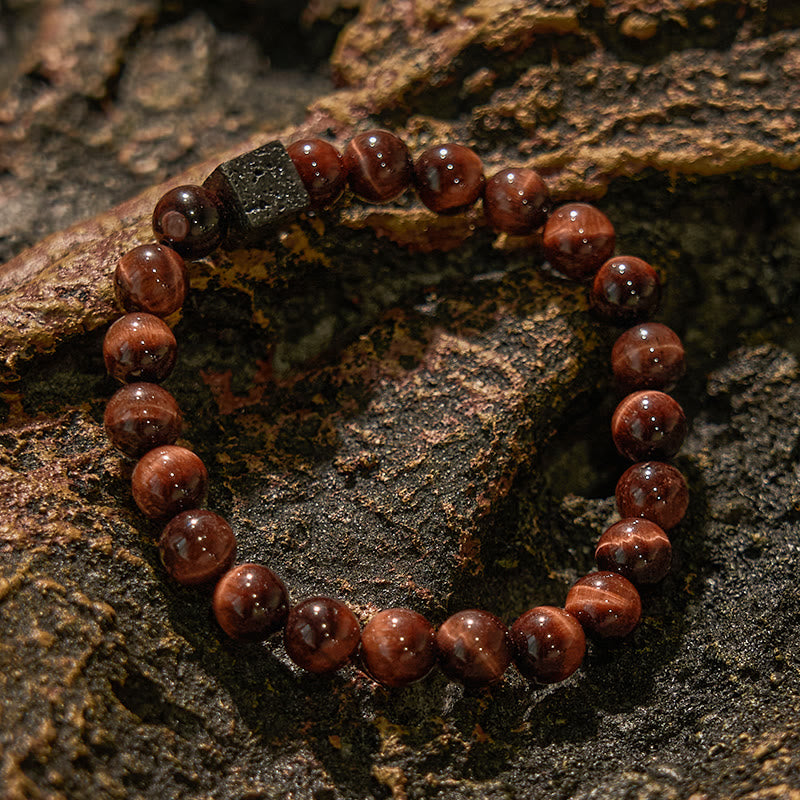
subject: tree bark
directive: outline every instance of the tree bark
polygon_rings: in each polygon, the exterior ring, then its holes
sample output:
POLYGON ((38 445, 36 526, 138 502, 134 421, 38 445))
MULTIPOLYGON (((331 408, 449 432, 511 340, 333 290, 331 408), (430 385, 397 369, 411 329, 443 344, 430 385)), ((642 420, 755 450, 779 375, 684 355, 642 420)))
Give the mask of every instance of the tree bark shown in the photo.
MULTIPOLYGON (((525 0, 313 2, 291 20, 283 3, 213 5, 29 0, 0 15, 0 261, 0 498, 5 512, 0 523, 0 795, 4 798, 571 798, 800 798, 798 520, 800 224, 800 10, 793 3, 728 0, 525 0), (431 144, 457 140, 477 149, 488 176, 505 165, 533 166, 545 176, 557 201, 588 198, 616 225, 618 249, 655 264, 665 285, 659 314, 684 340, 690 370, 674 392, 691 419, 690 436, 675 462, 690 482, 690 513, 673 533, 674 565, 665 582, 643 592, 643 623, 621 643, 592 642, 582 669, 562 685, 534 688, 513 671, 491 692, 465 690, 437 675, 406 690, 386 691, 353 665, 326 679, 300 673, 277 642, 243 645, 227 640, 211 618, 208 595, 170 583, 157 558, 158 525, 144 521, 129 496, 130 464, 109 446, 102 427, 103 407, 115 389, 100 356, 104 329, 117 315, 110 281, 118 256, 151 238, 149 214, 165 187, 202 180, 219 162, 274 138, 327 135, 341 146, 367 127, 391 127, 418 153, 431 144), (315 67, 325 42, 341 29, 327 69, 315 67)), ((265 562, 285 579, 294 602, 316 593, 341 597, 365 623, 378 608, 409 606, 440 622, 459 608, 485 607, 510 622, 532 605, 561 604, 572 581, 593 568, 593 543, 615 516, 613 486, 626 465, 610 443, 609 418, 617 400, 607 360, 618 330, 596 320, 584 289, 544 269, 539 237, 496 237, 486 226, 479 206, 462 216, 434 217, 410 194, 380 208, 346 195, 331 211, 302 217, 256 249, 218 252, 191 267, 192 295, 172 323, 180 346, 179 365, 166 384, 185 412, 185 439, 212 473, 208 506, 232 520, 242 561, 265 562)))

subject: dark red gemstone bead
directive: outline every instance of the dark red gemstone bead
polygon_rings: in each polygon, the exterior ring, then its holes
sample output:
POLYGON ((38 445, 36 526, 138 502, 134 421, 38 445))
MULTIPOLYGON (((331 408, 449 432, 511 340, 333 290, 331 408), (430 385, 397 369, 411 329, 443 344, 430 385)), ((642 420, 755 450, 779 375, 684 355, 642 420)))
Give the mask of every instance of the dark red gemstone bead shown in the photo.
POLYGON ((217 584, 213 596, 213 610, 219 625, 230 638, 243 641, 258 641, 263 640, 283 627, 289 612, 289 598, 284 584, 273 571, 262 565, 247 563, 236 566, 224 574, 217 584))
POLYGON ((132 475, 132 491, 135 502, 145 516, 156 519, 172 516, 184 510, 200 506, 205 497, 208 483, 207 470, 199 457, 188 449, 174 445, 169 445, 151 449, 137 462, 132 475))
POLYGON ((120 450, 128 455, 139 456, 157 446, 172 444, 180 435, 182 424, 180 409, 170 393, 155 384, 142 382, 128 384, 119 389, 111 398, 106 408, 104 420, 106 432, 113 444, 120 450))
POLYGON ((541 605, 526 612, 509 628, 515 663, 520 672, 529 679, 545 684, 556 683, 564 680, 576 671, 581 664, 585 653, 585 637, 582 627, 576 618, 559 608, 541 605))
POLYGON ((481 160, 474 151, 463 145, 450 143, 426 149, 418 158, 414 166, 416 190, 421 200, 428 208, 439 214, 457 213, 466 209, 475 203, 482 193, 485 183, 481 160))
POLYGON ((373 130, 356 135, 347 145, 343 157, 348 176, 349 185, 355 194, 370 202, 377 203, 388 202, 404 192, 412 182, 413 168, 407 146, 395 134, 382 130, 373 130))
POLYGON ((352 611, 343 602, 327 597, 312 597, 301 602, 290 610, 284 632, 284 644, 289 657, 298 665, 307 671, 320 674, 337 670, 347 662, 358 646, 360 639, 360 626, 352 611))
POLYGON ((679 337, 668 327, 660 323, 644 322, 626 331, 617 339, 612 350, 611 360, 613 372, 620 386, 627 391, 633 391, 645 389, 670 389, 684 373, 685 366, 683 345, 679 337))
POLYGON ((165 569, 174 580, 183 585, 201 585, 213 583, 232 566, 236 556, 236 540, 230 525, 220 516, 208 510, 192 509, 180 513, 169 522, 162 533, 159 543, 160 556, 165 569))
POLYGON ((498 617, 484 610, 465 610, 452 615, 440 626, 436 636, 440 667, 447 676, 468 686, 475 687, 487 686, 500 680, 511 661, 511 648, 507 626, 498 617))
POLYGON ((571 203, 558 208, 551 214, 543 231, 543 243, 546 256, 553 267, 574 280, 585 280, 591 278, 604 262, 612 255, 615 244, 615 231, 609 219, 595 207, 584 203, 571 203))
POLYGON ((595 310, 606 319, 613 322, 629 323, 650 315, 658 306, 660 298, 660 280, 654 268, 642 259, 629 256, 616 256, 603 263, 594 278, 590 299, 595 310))
POLYGON ((174 188, 163 195, 156 205, 153 215, 153 229, 157 237, 186 258, 202 258, 217 249, 225 232, 222 210, 215 195, 203 187, 192 185, 185 185, 174 188))
POLYGON ((629 580, 614 572, 603 571, 589 574, 578 580, 569 590, 564 609, 579 621, 587 633, 603 637, 623 637, 630 633, 638 624, 641 616, 641 600, 638 592, 629 580))
POLYGON ((366 624, 361 637, 361 660, 366 671, 376 680, 389 687, 401 687, 421 679, 430 672, 436 662, 437 655, 434 630, 426 618, 410 609, 394 608, 379 612, 366 624))
POLYGON ((182 257, 175 251, 165 245, 155 244, 145 244, 137 247, 128 252, 119 260, 114 276, 114 283, 117 300, 125 311, 143 311, 161 317, 166 316, 181 308, 188 290, 188 274, 182 257))
POLYGON ((500 171, 487 182, 484 191, 483 207, 487 221, 495 230, 513 235, 527 235, 532 233, 544 224, 551 207, 549 190, 541 176, 535 170, 524 168, 514 168, 500 171))
POLYGON ((623 517, 642 517, 655 523, 664 530, 669 530, 682 520, 688 507, 689 497, 688 488, 684 477, 680 471, 671 465, 655 461, 650 461, 635 464, 628 468, 619 479, 615 491, 618 510, 623 517))
POLYGON ((319 208, 332 204, 341 194, 346 184, 347 174, 343 159, 335 147, 324 140, 311 138, 295 141, 287 147, 287 151, 308 193, 312 207, 319 208))
POLYGON ((654 389, 629 394, 619 403, 612 417, 611 426, 613 440, 619 452, 634 461, 639 461, 650 458, 670 457, 676 454, 681 447, 687 431, 686 418, 680 405, 670 396, 654 389))
POLYGON ((103 348, 104 361, 109 374, 122 381, 129 382, 137 381, 158 382, 166 378, 174 367, 177 351, 177 343, 171 330, 165 322, 154 315, 138 312, 134 312, 121 317, 110 326, 104 339, 103 348))
POLYGON ((595 559, 600 569, 619 573, 635 583, 654 583, 663 579, 669 571, 671 563, 671 543, 662 529, 651 521, 641 518, 628 518, 619 521, 605 531, 598 542, 595 553, 595 559))

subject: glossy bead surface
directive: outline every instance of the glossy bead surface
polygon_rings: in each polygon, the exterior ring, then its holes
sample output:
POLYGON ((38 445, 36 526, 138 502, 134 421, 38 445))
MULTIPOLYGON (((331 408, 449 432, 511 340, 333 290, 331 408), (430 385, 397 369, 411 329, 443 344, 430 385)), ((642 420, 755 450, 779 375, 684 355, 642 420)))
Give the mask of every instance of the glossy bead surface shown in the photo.
POLYGON ((112 397, 106 407, 104 418, 105 429, 110 440, 117 448, 128 455, 139 456, 157 446, 172 444, 180 435, 182 424, 181 413, 176 401, 170 393, 153 383, 140 382, 128 384, 120 388, 112 397))
POLYGON ((603 263, 594 278, 590 299, 595 310, 604 318, 613 322, 632 322, 650 315, 658 306, 660 298, 660 280, 654 268, 642 259, 630 256, 616 256, 603 263))
POLYGON ((135 502, 145 516, 155 519, 172 516, 184 510, 199 506, 205 497, 208 483, 207 470, 199 457, 188 449, 174 445, 169 445, 151 449, 137 462, 132 475, 132 491, 135 502))
POLYGON ((407 146, 395 134, 382 130, 372 130, 357 135, 348 143, 343 156, 349 184, 354 193, 366 200, 375 203, 388 202, 403 193, 412 182, 413 168, 407 146))
POLYGON ((335 147, 324 140, 311 138, 295 141, 287 147, 287 151, 309 195, 312 207, 319 208, 331 204, 340 196, 346 184, 347 174, 343 159, 335 147))
POLYGON ((577 619, 587 633, 602 637, 623 637, 633 631, 638 624, 641 616, 641 600, 638 592, 631 582, 615 572, 602 571, 589 574, 578 580, 569 590, 565 604, 565 610, 577 619))
POLYGON ((153 229, 157 237, 186 258, 201 258, 213 252, 219 245, 224 234, 224 228, 222 212, 215 196, 202 186, 185 185, 174 188, 163 195, 156 205, 153 214, 153 229))
POLYGON ((669 464, 655 461, 649 461, 632 465, 623 474, 617 483, 615 493, 618 510, 622 517, 641 517, 650 520, 665 530, 669 530, 682 520, 688 507, 689 493, 685 478, 679 470, 669 464))
POLYGON ((454 613, 437 630, 436 641, 439 652, 439 663, 443 672, 450 678, 472 687, 487 686, 500 680, 511 661, 511 646, 506 625, 495 615, 483 610, 467 610, 454 613))
POLYGON ((619 521, 605 531, 598 542, 595 553, 595 558, 598 566, 601 570, 617 572, 635 583, 654 583, 663 579, 670 570, 672 548, 669 539, 661 528, 651 521, 641 518, 628 518, 619 521))
POLYGON ((248 563, 237 566, 225 573, 217 584, 213 596, 213 608, 218 624, 229 637, 242 641, 258 641, 263 640, 283 627, 289 612, 289 598, 284 584, 273 571, 262 565, 248 563))
POLYGON ((361 637, 361 660, 366 671, 376 680, 389 687, 401 687, 421 679, 427 675, 436 663, 437 654, 434 630, 426 618, 410 609, 395 608, 379 612, 366 624, 361 637))
POLYGON ((358 646, 361 637, 359 623, 352 611, 343 602, 327 597, 312 597, 291 608, 284 631, 284 643, 288 655, 297 665, 308 671, 319 674, 334 671, 345 665, 358 646))
POLYGON ((483 207, 487 221, 495 230, 513 235, 527 235, 532 233, 544 224, 551 207, 549 190, 541 176, 535 170, 524 168, 514 168, 500 171, 487 181, 484 191, 483 207))
POLYGON ((161 560, 170 577, 182 585, 197 585, 210 584, 232 567, 236 553, 236 540, 230 525, 220 516, 208 510, 193 509, 182 512, 172 519, 163 530, 159 543, 161 560))
POLYGON ((545 253, 552 266, 568 277, 577 280, 585 280, 591 278, 604 262, 612 255, 615 244, 615 231, 609 219, 595 207, 584 203, 571 203, 559 207, 551 214, 543 231, 543 242, 545 253))
POLYGON ((110 326, 104 339, 103 348, 104 361, 109 374, 122 381, 127 382, 137 381, 158 382, 166 378, 171 372, 175 363, 177 352, 177 345, 174 335, 168 325, 161 319, 153 315, 140 312, 134 312, 121 317, 110 326))
POLYGON ((457 213, 466 209, 475 203, 482 193, 485 183, 481 160, 474 151, 463 145, 450 143, 426 149, 418 158, 414 166, 414 172, 416 189, 421 201, 431 210, 440 214, 457 213))
POLYGON ((639 461, 652 458, 667 458, 676 454, 681 447, 687 431, 686 418, 680 405, 670 396, 654 389, 628 394, 618 405, 612 417, 611 426, 613 440, 620 454, 634 461, 639 461))
POLYGON ((161 317, 166 316, 181 308, 188 290, 188 274, 182 257, 175 251, 165 245, 155 244, 147 244, 136 247, 121 257, 118 263, 114 276, 115 293, 120 306, 126 311, 143 311, 161 317))
POLYGON ((577 619, 562 609, 550 606, 539 606, 526 611, 510 628, 510 636, 515 664, 519 670, 526 678, 545 684, 563 681, 577 670, 583 659, 586 645, 584 631, 577 619))
POLYGON ((668 327, 660 323, 646 322, 625 331, 616 341, 612 349, 611 360, 613 372, 620 386, 628 391, 647 389, 670 389, 685 372, 685 355, 681 339, 668 327))

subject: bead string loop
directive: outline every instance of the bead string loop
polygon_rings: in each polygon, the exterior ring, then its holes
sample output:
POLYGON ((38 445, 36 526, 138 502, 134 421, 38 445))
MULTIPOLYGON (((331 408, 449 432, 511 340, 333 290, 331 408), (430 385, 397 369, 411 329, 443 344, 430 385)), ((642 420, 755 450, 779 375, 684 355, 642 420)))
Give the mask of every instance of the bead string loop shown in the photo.
POLYGON ((401 687, 425 677, 437 663, 445 675, 468 686, 484 687, 499 681, 512 661, 527 679, 544 684, 562 681, 579 669, 587 637, 625 637, 639 624, 642 603, 635 585, 659 582, 670 570, 671 546, 666 531, 680 523, 688 506, 688 490, 682 474, 665 460, 677 454, 686 433, 686 418, 679 404, 666 393, 684 373, 684 351, 679 337, 664 324, 644 321, 659 306, 660 284, 657 272, 639 257, 614 256, 615 230, 605 214, 587 203, 569 203, 553 209, 546 182, 531 168, 505 168, 486 181, 479 155, 463 144, 447 143, 427 149, 414 162, 403 140, 385 130, 356 134, 342 153, 322 139, 302 139, 284 147, 275 141, 219 166, 202 186, 181 186, 166 192, 153 209, 153 228, 157 242, 137 246, 120 259, 114 275, 115 296, 126 314, 111 325, 102 344, 107 371, 124 384, 106 405, 105 426, 111 442, 125 455, 138 459, 131 478, 134 501, 147 518, 166 521, 158 548, 169 576, 182 585, 213 587, 213 612, 222 630, 233 639, 258 642, 282 630, 287 655, 300 667, 314 673, 334 672, 358 654, 363 671, 386 687, 401 687), (220 246, 252 241, 303 210, 328 207, 346 188, 370 203, 388 203, 413 185, 421 202, 437 214, 458 214, 482 198, 486 221, 493 230, 515 236, 531 234, 543 226, 543 246, 548 262, 571 280, 591 282, 590 303, 599 317, 619 325, 637 323, 619 336, 610 355, 614 377, 626 394, 611 420, 612 438, 620 453, 635 463, 618 480, 615 499, 622 518, 603 533, 594 552, 599 570, 582 577, 569 589, 564 607, 542 606, 525 611, 510 627, 488 611, 474 609, 455 612, 436 629, 423 615, 404 607, 379 611, 362 630, 353 612, 341 600, 313 596, 292 606, 283 581, 264 564, 236 564, 236 537, 226 520, 203 506, 209 474, 198 455, 175 443, 182 431, 181 412, 173 396, 158 385, 173 369, 178 351, 175 337, 163 318, 182 307, 189 285, 184 259, 204 258, 220 246))

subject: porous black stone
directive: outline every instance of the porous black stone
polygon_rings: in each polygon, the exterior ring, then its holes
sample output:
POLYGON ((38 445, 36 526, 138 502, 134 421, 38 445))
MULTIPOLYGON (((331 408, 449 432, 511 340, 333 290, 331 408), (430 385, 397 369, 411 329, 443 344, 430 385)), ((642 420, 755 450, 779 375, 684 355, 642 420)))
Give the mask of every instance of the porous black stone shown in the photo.
POLYGON ((224 242, 226 246, 239 246, 257 242, 282 223, 309 207, 310 199, 299 175, 284 146, 278 141, 272 141, 254 150, 223 163, 212 172, 203 185, 219 197, 228 223, 228 232, 224 242))

